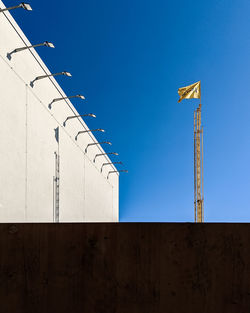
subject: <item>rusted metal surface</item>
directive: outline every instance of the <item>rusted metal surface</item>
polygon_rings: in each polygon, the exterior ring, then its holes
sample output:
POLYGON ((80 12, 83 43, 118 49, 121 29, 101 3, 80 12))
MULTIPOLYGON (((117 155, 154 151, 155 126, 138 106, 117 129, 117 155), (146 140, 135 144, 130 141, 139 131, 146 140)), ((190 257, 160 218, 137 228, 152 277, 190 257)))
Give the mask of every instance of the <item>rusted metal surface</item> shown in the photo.
POLYGON ((122 223, 115 224, 0 224, 0 311, 6 313, 42 313, 59 312, 76 313, 80 312, 97 313, 164 313, 210 313, 229 313, 234 312, 243 313, 250 312, 250 224, 214 224, 122 223))

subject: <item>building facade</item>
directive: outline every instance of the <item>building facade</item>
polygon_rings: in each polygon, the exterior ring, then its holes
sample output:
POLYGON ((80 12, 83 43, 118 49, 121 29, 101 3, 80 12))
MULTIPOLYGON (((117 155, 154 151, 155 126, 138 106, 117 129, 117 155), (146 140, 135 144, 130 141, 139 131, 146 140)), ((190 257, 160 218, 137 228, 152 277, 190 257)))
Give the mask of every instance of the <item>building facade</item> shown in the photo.
MULTIPOLYGON (((87 145, 98 142, 81 117, 69 120, 65 127, 63 123, 67 117, 79 114, 69 100, 65 99, 54 103, 50 110, 49 106, 54 99, 67 97, 53 76, 34 81, 36 77, 51 74, 47 67, 33 48, 9 55, 17 48, 30 46, 31 44, 8 11, 0 13, 0 106, 1 110, 0 119, 0 222, 100 222, 104 221, 117 222, 119 209, 119 176, 117 172, 107 178, 108 172, 117 170, 112 164, 104 167, 101 173, 101 164, 111 162, 107 155, 98 157, 93 163, 95 155, 105 153, 100 145, 93 145, 85 152, 87 145), (78 137, 75 141, 75 136, 80 131, 88 131, 78 137)), ((4 4, 0 1, 0 8, 5 8, 4 4)))

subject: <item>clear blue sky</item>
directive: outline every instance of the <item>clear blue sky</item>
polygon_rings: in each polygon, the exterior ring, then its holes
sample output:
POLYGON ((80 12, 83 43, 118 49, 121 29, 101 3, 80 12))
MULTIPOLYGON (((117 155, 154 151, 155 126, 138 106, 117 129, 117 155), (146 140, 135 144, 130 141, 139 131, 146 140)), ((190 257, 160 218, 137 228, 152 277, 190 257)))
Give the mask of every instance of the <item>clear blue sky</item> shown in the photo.
MULTIPOLYGON (((31 1, 34 12, 26 12, 20 9, 12 13, 31 42, 35 44, 45 40, 52 41, 56 46, 56 50, 40 48, 38 52, 51 71, 69 70, 73 75, 72 79, 57 78, 59 82, 67 94, 82 93, 88 98, 85 103, 75 100, 74 104, 80 113, 91 112, 98 114, 96 120, 87 122, 89 126, 101 127, 108 131, 100 137, 113 141, 113 149, 120 153, 120 159, 129 173, 120 176, 120 221, 193 221, 193 111, 199 100, 184 100, 178 105, 178 88, 201 80, 201 87, 203 108, 202 117, 204 128, 204 169, 205 221, 250 221, 250 64, 250 0, 214 0, 206 1, 196 0, 190 1, 146 0, 77 0, 73 1, 55 0, 31 1)), ((14 0, 5 0, 5 6, 15 4, 14 0)))

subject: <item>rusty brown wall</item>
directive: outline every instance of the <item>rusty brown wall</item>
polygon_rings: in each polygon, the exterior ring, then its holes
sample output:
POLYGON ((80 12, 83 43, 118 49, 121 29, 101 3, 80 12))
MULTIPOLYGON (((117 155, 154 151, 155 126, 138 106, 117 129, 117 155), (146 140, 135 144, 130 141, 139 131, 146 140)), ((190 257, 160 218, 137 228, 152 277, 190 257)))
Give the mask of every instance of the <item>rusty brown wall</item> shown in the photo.
POLYGON ((211 224, 131 223, 114 224, 0 224, 0 312, 9 313, 65 313, 91 312, 98 313, 197 313, 229 313, 233 312, 244 313, 250 312, 250 224, 211 224))

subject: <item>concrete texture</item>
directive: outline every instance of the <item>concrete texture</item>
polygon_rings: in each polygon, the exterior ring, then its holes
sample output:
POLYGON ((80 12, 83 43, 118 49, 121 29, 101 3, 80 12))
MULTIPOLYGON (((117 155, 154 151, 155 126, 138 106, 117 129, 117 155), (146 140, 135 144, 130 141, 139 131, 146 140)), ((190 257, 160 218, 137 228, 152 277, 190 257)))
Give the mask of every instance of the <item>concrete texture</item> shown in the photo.
POLYGON ((36 313, 65 312, 116 313, 164 313, 201 313, 229 313, 233 312, 246 313, 250 311, 250 224, 190 224, 146 223, 92 224, 0 224, 0 294, 1 312, 36 313))
MULTIPOLYGON (((17 48, 29 46, 38 42, 30 43, 9 12, 2 12, 0 16, 0 141, 0 171, 1 175, 0 184, 0 222, 55 222, 55 203, 56 199, 55 184, 55 153, 60 155, 59 221, 64 222, 102 221, 117 222, 119 218, 119 174, 112 174, 107 180, 107 173, 115 168, 112 164, 105 167, 102 174, 100 170, 102 163, 111 162, 107 156, 101 156, 93 163, 94 155, 105 152, 99 145, 91 146, 85 154, 86 145, 97 141, 91 132, 80 135, 76 142, 75 137, 78 131, 90 130, 81 118, 70 119, 64 128, 63 123, 68 116, 79 114, 69 100, 54 102, 50 110, 49 105, 54 99, 83 93, 84 88, 66 95, 57 82, 53 77, 42 79, 35 82, 33 87, 29 84, 38 76, 51 73, 34 48, 12 54, 11 60, 6 55, 17 48), (59 129, 59 141, 55 137, 55 129, 59 129)), ((89 103, 86 113, 92 112, 90 98, 89 103)), ((107 138, 104 133, 98 136, 102 141, 107 138)), ((102 127, 98 123, 98 112, 93 112, 97 114, 96 128, 102 127)), ((63 63, 57 72, 65 70, 63 63)), ((57 79, 75 79, 66 76, 57 79)), ((61 53, 58 49, 54 49, 54 54, 61 53)), ((4 4, 0 1, 0 7, 4 8, 4 4)), ((41 46, 40 49, 50 49, 41 46)), ((74 99, 79 102, 84 100, 74 99)))

